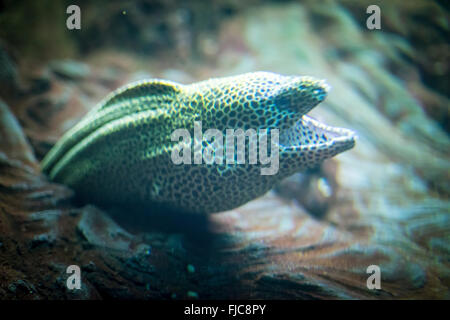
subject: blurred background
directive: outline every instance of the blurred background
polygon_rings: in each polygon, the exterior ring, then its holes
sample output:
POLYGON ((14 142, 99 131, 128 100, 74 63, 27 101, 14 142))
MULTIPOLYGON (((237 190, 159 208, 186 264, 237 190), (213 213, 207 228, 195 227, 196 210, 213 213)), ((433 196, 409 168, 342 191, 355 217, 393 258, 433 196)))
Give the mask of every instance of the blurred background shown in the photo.
POLYGON ((78 298, 343 298, 449 298, 450 270, 450 200, 449 5, 448 1, 413 0, 407 1, 346 0, 262 1, 253 0, 181 1, 174 0, 100 1, 2 0, 0 4, 0 206, 4 213, 0 220, 20 222, 0 225, 0 250, 6 250, 0 261, 10 266, 0 284, 0 296, 12 298, 72 298, 75 293, 66 293, 58 284, 62 266, 76 260, 90 276, 88 284, 78 298), (194 224, 191 230, 140 230, 128 221, 112 222, 102 211, 87 204, 81 208, 72 204, 70 190, 49 183, 40 173, 39 162, 59 137, 109 92, 130 81, 156 77, 184 83, 260 70, 325 78, 332 88, 326 100, 310 113, 327 124, 354 129, 359 137, 355 148, 325 163, 319 168, 290 177, 265 196, 235 210, 213 215, 201 233, 209 239, 208 249, 199 245, 194 224), (383 290, 373 291, 366 288, 366 267, 371 264, 381 265, 383 290), (50 266, 44 272, 50 279, 39 287, 41 277, 35 269, 23 267, 20 275, 13 272, 17 265, 37 258, 50 266), (74 3, 81 9, 81 30, 68 30, 66 8, 74 3), (379 5, 381 12, 381 29, 369 30, 366 25, 368 5, 379 5), (135 268, 122 273, 119 280, 109 280, 105 259, 112 270, 121 270, 127 263, 135 268), (107 236, 111 228, 125 237, 121 241, 107 236), (76 258, 63 250, 64 245, 78 252, 76 258), (158 253, 142 255, 142 246, 158 253), (14 253, 18 246, 24 249, 20 259, 14 253), (106 219, 102 228, 95 223, 98 219, 106 219), (123 253, 125 247, 131 256, 123 259, 123 253), (149 274, 148 268, 165 271, 149 274), (116 281, 128 290, 118 290, 116 281))

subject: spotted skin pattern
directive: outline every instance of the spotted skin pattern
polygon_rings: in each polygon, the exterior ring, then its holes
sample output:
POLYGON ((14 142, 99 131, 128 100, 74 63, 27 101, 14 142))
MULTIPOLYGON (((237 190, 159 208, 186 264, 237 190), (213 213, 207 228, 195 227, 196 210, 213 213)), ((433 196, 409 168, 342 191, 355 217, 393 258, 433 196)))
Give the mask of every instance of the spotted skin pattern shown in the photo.
MULTIPOLYGON (((326 126, 304 115, 325 98, 329 87, 323 82, 309 77, 287 76, 266 72, 254 72, 236 76, 218 78, 187 85, 157 79, 136 82, 114 91, 61 138, 45 157, 42 163, 43 171, 51 180, 71 186, 82 199, 101 205, 121 205, 131 207, 141 207, 151 210, 166 209, 196 213, 211 213, 232 209, 264 194, 282 179, 305 168, 317 166, 324 160, 353 147, 355 142, 355 134, 350 130, 326 126), (273 175, 261 175, 261 167, 266 165, 245 163, 241 164, 187 164, 175 165, 171 159, 172 150, 180 146, 170 138, 174 129, 187 129, 193 138, 194 121, 202 121, 203 132, 211 127, 225 133, 225 129, 279 129, 279 171, 273 175)), ((207 145, 209 141, 204 140, 202 144, 207 145)))

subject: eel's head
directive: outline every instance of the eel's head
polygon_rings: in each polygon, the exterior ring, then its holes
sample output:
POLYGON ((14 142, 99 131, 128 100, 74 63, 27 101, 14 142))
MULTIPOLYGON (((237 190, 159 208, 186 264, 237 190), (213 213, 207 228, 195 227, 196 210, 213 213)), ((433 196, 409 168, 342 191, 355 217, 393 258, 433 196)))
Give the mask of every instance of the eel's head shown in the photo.
POLYGON ((324 81, 305 76, 286 76, 268 72, 255 72, 236 76, 209 80, 192 85, 195 92, 200 93, 193 101, 201 101, 203 128, 217 128, 221 130, 241 128, 245 130, 250 129, 279 129, 279 141, 280 169, 284 168, 285 174, 292 173, 306 167, 314 167, 322 161, 348 149, 354 146, 356 136, 354 132, 347 129, 333 127, 320 123, 305 114, 326 98, 329 87, 324 81))

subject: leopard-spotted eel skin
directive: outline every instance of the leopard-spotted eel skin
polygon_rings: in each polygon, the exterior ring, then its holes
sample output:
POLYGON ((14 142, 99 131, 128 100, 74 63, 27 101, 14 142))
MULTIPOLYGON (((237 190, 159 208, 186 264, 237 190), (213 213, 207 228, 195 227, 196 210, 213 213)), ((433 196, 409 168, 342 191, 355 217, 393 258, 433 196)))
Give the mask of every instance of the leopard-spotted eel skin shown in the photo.
POLYGON ((355 143, 355 134, 351 130, 327 126, 305 115, 309 111, 326 97, 328 86, 325 82, 302 76, 285 76, 268 72, 253 72, 235 76, 212 79, 187 85, 164 80, 153 79, 132 83, 111 93, 60 139, 42 161, 42 168, 52 181, 68 185, 84 200, 101 205, 116 205, 145 207, 148 211, 164 209, 194 213, 210 213, 233 209, 264 194, 282 179, 305 168, 317 166, 324 160, 353 147, 355 143), (203 130, 214 128, 223 132, 227 129, 279 129, 279 142, 275 145, 279 150, 279 170, 275 175, 261 175, 262 164, 228 164, 174 164, 170 155, 178 143, 170 138, 175 129, 185 128, 193 135, 194 121, 201 121, 203 130))

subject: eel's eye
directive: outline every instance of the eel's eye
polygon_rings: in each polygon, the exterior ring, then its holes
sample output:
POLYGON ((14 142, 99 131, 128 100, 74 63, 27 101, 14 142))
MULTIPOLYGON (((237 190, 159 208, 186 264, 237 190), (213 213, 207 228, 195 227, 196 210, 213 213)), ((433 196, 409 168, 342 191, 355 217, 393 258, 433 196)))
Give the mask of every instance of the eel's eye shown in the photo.
POLYGON ((298 113, 302 115, 305 114, 318 104, 324 100, 328 91, 328 86, 322 81, 299 77, 292 79, 290 83, 279 89, 279 90, 273 100, 278 110, 287 110, 291 112, 298 113))

